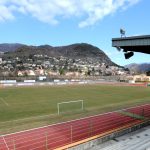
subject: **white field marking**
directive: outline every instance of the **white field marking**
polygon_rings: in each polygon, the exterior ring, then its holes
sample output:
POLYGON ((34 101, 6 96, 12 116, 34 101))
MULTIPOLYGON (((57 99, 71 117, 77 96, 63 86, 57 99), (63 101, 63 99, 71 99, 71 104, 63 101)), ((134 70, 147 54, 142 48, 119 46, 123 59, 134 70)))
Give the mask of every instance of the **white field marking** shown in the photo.
POLYGON ((2 137, 7 149, 9 150, 9 148, 4 137, 2 137))
POLYGON ((83 119, 90 118, 94 117, 108 114, 116 112, 119 112, 124 110, 138 107, 143 106, 150 105, 150 104, 142 104, 144 105, 139 105, 127 108, 126 108, 119 110, 109 112, 101 114, 99 114, 91 116, 81 118, 68 121, 64 122, 62 122, 58 123, 45 126, 31 129, 21 131, 8 134, 1 135, 1 136, 5 136, 12 135, 25 132, 31 131, 44 128, 49 127, 56 125, 59 125, 64 123, 68 123, 74 121, 82 120, 83 119))
MULTIPOLYGON (((19 142, 18 144, 24 144, 25 143, 24 140, 25 140, 26 140, 26 143, 27 142, 32 142, 32 143, 33 144, 28 144, 28 147, 30 145, 34 145, 36 143, 41 143, 42 142, 41 139, 43 139, 43 136, 45 137, 45 135, 43 132, 44 135, 41 135, 40 133, 36 135, 40 137, 38 137, 31 140, 27 140, 26 139, 28 139, 26 138, 31 139, 29 138, 33 136, 31 135, 26 135, 26 137, 18 137, 20 138, 16 137, 14 139, 21 141, 22 141, 24 142, 19 142), (40 142, 33 142, 34 141, 36 140, 40 140, 40 142)), ((53 144, 57 142, 58 141, 63 141, 62 138, 61 140, 57 140, 53 142, 50 142, 50 144, 53 144)), ((56 135, 52 133, 52 134, 47 137, 51 137, 51 135, 55 136, 56 135)), ((57 135, 55 139, 59 138, 60 137, 62 136, 57 137, 57 135)), ((122 119, 120 121, 124 120, 124 118, 120 118, 122 119)), ((79 135, 81 135, 85 134, 83 133, 81 134, 79 135)), ((84 131, 84 129, 81 130, 84 131)), ((11 136, 10 139, 12 139, 11 136)), ((23 147, 25 146, 20 146, 23 147)), ((78 129, 77 127, 76 129, 78 129)), ((96 129, 95 131, 97 131, 96 129)), ((30 134, 32 134, 31 132, 30 134)))
POLYGON ((33 119, 37 119, 45 117, 55 116, 59 116, 58 115, 56 112, 55 114, 43 115, 39 116, 35 116, 21 119, 18 119, 10 121, 0 122, 0 124, 10 123, 14 122, 27 120, 26 121, 33 119))
MULTIPOLYGON (((38 116, 35 116, 26 118, 18 119, 10 121, 0 122, 0 124, 10 123, 14 122, 27 120, 27 121, 31 119, 37 119, 47 117, 54 116, 58 116, 58 113, 53 113, 55 114, 50 114, 38 116)), ((132 107, 129 107, 130 110, 130 108, 131 108, 143 106, 148 105, 150 104, 144 104, 142 105, 136 105, 132 107)), ((117 112, 126 110, 127 109, 128 109, 128 108, 122 108, 124 109, 113 111, 112 112, 116 112, 117 111, 117 112)), ((84 118, 80 118, 82 119, 86 119, 85 118, 97 116, 101 115, 103 114, 99 114, 97 115, 89 116, 84 118)), ((79 119, 75 119, 77 120, 81 120, 79 119)), ((75 121, 75 120, 71 120, 71 121, 75 121)), ((111 113, 111 112, 107 112, 110 113, 111 113)), ((106 114, 108 113, 103 113, 106 114)), ((66 121, 69 122, 70 122, 70 121, 66 121)), ((64 123, 66 122, 61 122, 64 123)), ((58 122, 57 124, 59 124, 58 122)), ((54 125, 56 125, 55 123, 54 125)), ((49 124, 48 126, 50 126, 49 124)), ((41 126, 40 128, 42 128, 41 126)))
MULTIPOLYGON (((23 139, 27 139, 24 137, 20 137, 20 135, 16 135, 15 138, 16 139, 21 141, 23 139), (18 139, 18 137, 19 137, 19 138, 18 139)), ((39 132, 38 130, 34 132, 38 135, 40 135, 40 138, 33 138, 36 139, 41 139, 42 138, 41 135, 40 130, 39 132)), ((49 133, 49 135, 53 135, 53 137, 56 133, 51 132, 53 133, 51 134, 48 130, 50 129, 44 128, 43 128, 45 131, 49 133)), ((110 120, 111 116, 108 116, 107 120, 100 121, 102 122, 100 123, 104 123, 110 121, 109 118, 110 120)), ((27 133, 26 134, 27 138, 33 137, 32 136, 33 133, 29 133, 31 132, 27 133)), ((120 121, 125 119, 122 117, 124 116, 121 116, 117 119, 122 119, 120 121)), ((73 126, 76 128, 74 129, 78 129, 81 127, 77 126, 73 126)), ((87 124, 85 120, 82 124, 83 126, 83 124, 87 124)), ((57 131, 62 129, 60 128, 58 128, 57 131)), ((34 140, 32 139, 33 140, 28 140, 30 141, 34 140)), ((82 130, 84 130, 83 128, 82 130)), ((22 143, 24 143, 23 141, 22 143)), ((116 122, 116 124, 117 124, 117 123, 116 122)), ((68 125, 68 127, 69 127, 69 126, 68 125)), ((57 128, 57 127, 56 126, 56 128, 57 128)), ((43 132, 44 132, 44 131, 43 130, 43 132)))
POLYGON ((0 98, 0 99, 6 106, 10 106, 9 105, 3 98, 0 98))
MULTIPOLYGON (((38 138, 36 140, 40 140, 40 142, 35 142, 31 144, 28 144, 28 146, 35 145, 36 143, 41 143, 42 141, 40 139, 42 138, 38 138)), ((24 145, 22 146, 18 149, 25 147, 26 145, 24 145)), ((21 139, 23 140, 23 139, 25 139, 25 138, 19 138, 20 141, 21 141, 21 139)), ((24 142, 22 142, 18 144, 24 144, 24 142)), ((55 142, 52 142, 50 144, 54 143, 53 144, 56 143, 56 141, 55 142)), ((57 141, 62 141, 62 139, 57 141)), ((30 142, 34 140, 30 140, 30 142)), ((36 147, 34 149, 38 148, 38 147, 36 147)), ((82 134, 80 134, 81 136, 82 134)), ((30 136, 29 137, 30 137, 30 136)), ((35 140, 35 139, 34 139, 35 140)), ((40 146, 41 147, 41 146, 40 146)))
MULTIPOLYGON (((41 143, 42 141, 38 142, 35 142, 31 144, 27 145, 29 146, 34 145, 37 143, 41 143)), ((19 149, 25 147, 25 145, 24 145, 19 148, 19 149)), ((18 144, 23 144, 25 142, 22 142, 18 144)), ((40 148, 38 147, 33 148, 35 149, 40 148)), ((37 138, 38 140, 42 138, 37 138)), ((51 144, 53 143, 57 143, 55 142, 57 141, 53 142, 51 144)), ((58 140, 58 141, 62 141, 63 140, 58 140)), ((22 139, 24 139, 23 137, 22 139)), ((30 141, 32 141, 31 139, 30 141)), ((41 147, 43 146, 39 146, 41 147)))
MULTIPOLYGON (((34 139, 35 140, 39 140, 41 141, 39 142, 32 142, 32 144, 28 144, 28 146, 29 146, 33 145, 37 143, 41 143, 42 141, 39 139, 42 139, 42 137, 38 136, 41 138, 34 138, 34 139)), ((25 138, 24 137, 22 138, 17 138, 17 140, 22 141, 24 141, 25 138)), ((29 140, 25 141, 28 142, 26 141, 30 142, 34 140, 32 138, 32 140, 27 141, 29 140)), ((24 142, 20 142, 19 144, 24 144, 24 142)), ((29 134, 28 138, 30 139, 31 136, 29 134)), ((55 142, 52 142, 49 144, 56 143, 56 140, 55 142)), ((25 147, 25 145, 24 145, 19 148, 25 147)), ((63 140, 59 140, 57 141, 61 141, 63 140)), ((81 133, 80 135, 82 135, 81 133)), ((123 121, 123 118, 122 119, 123 121)), ((44 134, 44 133, 43 132, 43 134, 44 134)), ((39 133, 39 135, 40 135, 40 134, 39 133)))

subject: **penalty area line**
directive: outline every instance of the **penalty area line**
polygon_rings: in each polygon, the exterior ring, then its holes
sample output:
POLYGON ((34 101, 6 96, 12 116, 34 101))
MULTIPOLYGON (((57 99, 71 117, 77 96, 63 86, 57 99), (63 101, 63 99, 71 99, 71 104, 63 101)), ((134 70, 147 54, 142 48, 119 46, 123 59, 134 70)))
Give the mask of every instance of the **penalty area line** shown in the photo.
POLYGON ((2 98, 0 98, 1 102, 2 102, 7 106, 9 106, 9 104, 2 98))

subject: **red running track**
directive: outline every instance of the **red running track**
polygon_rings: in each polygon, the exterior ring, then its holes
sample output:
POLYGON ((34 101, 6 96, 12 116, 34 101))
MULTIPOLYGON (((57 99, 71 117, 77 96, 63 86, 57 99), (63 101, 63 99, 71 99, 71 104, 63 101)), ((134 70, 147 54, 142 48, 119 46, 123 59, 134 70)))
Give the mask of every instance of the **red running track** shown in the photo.
POLYGON ((64 146, 93 136, 96 135, 107 132, 108 131, 122 127, 131 123, 138 123, 142 122, 138 120, 127 116, 122 115, 116 112, 112 112, 110 113, 104 114, 90 117, 81 119, 59 124, 49 126, 31 130, 21 132, 7 135, 0 136, 0 150, 44 150, 48 149, 50 150, 64 146))
POLYGON ((111 85, 116 86, 128 86, 135 87, 133 86, 138 87, 147 87, 147 83, 125 83, 111 82, 101 82, 97 84, 111 85))
POLYGON ((150 118, 150 104, 146 104, 148 105, 138 106, 134 108, 131 108, 125 110, 128 112, 130 112, 138 115, 143 116, 147 118, 150 118))

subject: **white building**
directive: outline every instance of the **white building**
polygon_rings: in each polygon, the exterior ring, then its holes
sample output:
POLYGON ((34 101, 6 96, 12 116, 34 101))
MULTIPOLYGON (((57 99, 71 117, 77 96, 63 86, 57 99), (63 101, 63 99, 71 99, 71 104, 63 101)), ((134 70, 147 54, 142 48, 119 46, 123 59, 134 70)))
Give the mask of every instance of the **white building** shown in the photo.
POLYGON ((27 70, 26 72, 28 76, 35 76, 35 72, 32 70, 27 70))
POLYGON ((2 58, 0 58, 0 64, 2 64, 2 58))
POLYGON ((129 76, 127 78, 131 83, 131 81, 138 82, 150 82, 150 76, 146 76, 145 74, 143 74, 139 75, 129 76))

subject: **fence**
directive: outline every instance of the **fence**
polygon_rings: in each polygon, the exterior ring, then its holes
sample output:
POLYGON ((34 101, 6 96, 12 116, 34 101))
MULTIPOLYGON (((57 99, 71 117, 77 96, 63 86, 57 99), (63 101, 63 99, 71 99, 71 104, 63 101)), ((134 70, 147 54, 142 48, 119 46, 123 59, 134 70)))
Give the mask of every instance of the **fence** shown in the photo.
POLYGON ((134 114, 137 115, 144 117, 149 119, 150 117, 150 105, 146 105, 143 107, 144 106, 139 106, 135 108, 132 108, 126 109, 126 111, 134 114))
POLYGON ((99 115, 79 120, 77 120, 65 123, 44 127, 17 133, 3 136, 0 137, 0 149, 19 150, 31 149, 34 150, 44 150, 49 149, 49 150, 53 149, 69 144, 100 134, 104 133, 111 130, 121 127, 128 124, 136 123, 140 123, 142 121, 140 120, 126 116, 116 112, 112 112, 114 113, 108 113, 103 115, 99 115))

